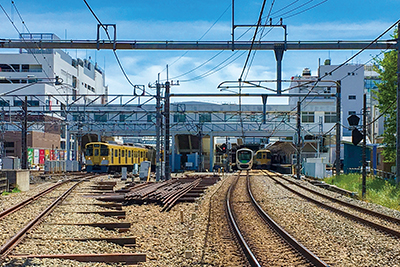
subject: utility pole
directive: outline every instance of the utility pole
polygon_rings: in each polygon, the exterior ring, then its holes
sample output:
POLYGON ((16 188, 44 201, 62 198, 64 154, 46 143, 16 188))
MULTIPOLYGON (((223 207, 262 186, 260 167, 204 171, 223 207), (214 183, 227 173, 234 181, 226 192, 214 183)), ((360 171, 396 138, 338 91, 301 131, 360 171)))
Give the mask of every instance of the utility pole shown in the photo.
POLYGON ((397 116, 396 120, 397 124, 396 133, 396 184, 399 185, 400 179, 400 24, 399 22, 397 29, 398 29, 397 44, 397 116))
POLYGON ((367 134, 366 128, 367 114, 366 97, 366 93, 364 93, 363 98, 363 137, 362 156, 362 196, 363 200, 365 198, 366 190, 366 132, 367 134))
POLYGON ((23 114, 22 123, 22 127, 21 131, 22 135, 21 140, 21 168, 24 169, 28 169, 27 154, 28 154, 27 137, 27 122, 28 118, 27 105, 27 96, 25 96, 25 100, 23 103, 23 109, 22 116, 23 114))
POLYGON ((198 172, 204 171, 203 170, 203 160, 202 145, 203 141, 202 143, 202 122, 200 122, 199 126, 198 124, 198 128, 199 134, 198 132, 199 138, 199 157, 198 172))
POLYGON ((336 176, 338 177, 340 174, 341 167, 340 158, 340 153, 341 137, 341 133, 340 129, 341 123, 341 82, 339 79, 336 83, 337 85, 336 100, 337 98, 336 113, 336 161, 336 176))
POLYGON ((1 128, 0 145, 0 154, 1 160, 0 165, 0 169, 3 169, 3 162, 5 155, 5 121, 4 106, 2 106, 1 115, 1 128))
POLYGON ((301 175, 300 177, 301 161, 300 162, 301 154, 301 103, 299 100, 297 103, 297 158, 296 167, 297 165, 296 171, 297 179, 300 180, 301 175))
POLYGON ((158 74, 158 80, 156 86, 156 181, 160 181, 161 171, 161 142, 161 93, 160 78, 160 74, 158 74))
POLYGON ((165 84, 165 104, 164 108, 165 122, 165 145, 164 149, 165 157, 165 179, 168 180, 170 179, 170 168, 169 164, 170 148, 170 83, 168 80, 165 84))

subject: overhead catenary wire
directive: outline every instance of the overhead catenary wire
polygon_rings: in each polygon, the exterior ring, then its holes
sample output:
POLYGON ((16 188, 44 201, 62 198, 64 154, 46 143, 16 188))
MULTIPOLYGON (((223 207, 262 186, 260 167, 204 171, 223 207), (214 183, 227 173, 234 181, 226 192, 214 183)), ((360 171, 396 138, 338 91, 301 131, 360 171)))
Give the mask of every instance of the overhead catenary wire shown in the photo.
MULTIPOLYGON (((349 62, 355 58, 368 48, 373 44, 376 42, 386 34, 394 27, 400 22, 400 19, 399 19, 372 41, 368 43, 365 47, 361 49, 356 53, 348 59, 338 66, 333 69, 330 73, 332 73, 336 71, 341 68, 349 62)), ((318 83, 319 82, 329 74, 324 74, 323 76, 318 78, 318 80, 315 84, 310 90, 307 94, 301 101, 301 102, 305 101, 305 100, 310 93, 311 93, 318 83)))
MULTIPOLYGON (((228 5, 228 6, 223 12, 217 19, 206 31, 197 41, 201 41, 208 33, 218 22, 225 14, 229 9, 231 6, 231 4, 228 5)), ((195 68, 190 71, 173 78, 174 79, 175 79, 188 74, 192 72, 207 63, 204 63, 195 68)), ((171 66, 177 62, 185 56, 189 51, 190 50, 186 51, 178 58, 170 64, 167 65, 170 66, 171 66)), ((213 56, 210 60, 206 61, 208 62, 217 56, 213 56)), ((165 68, 159 73, 161 73, 167 69, 165 68)), ((224 51, 223 49, 220 53, 216 54, 218 55, 224 51)))
MULTIPOLYGON (((258 51, 253 51, 252 57, 251 59, 244 79, 246 80, 249 73, 254 59, 257 52, 258 51)), ((267 16, 265 19, 266 20, 265 24, 266 24, 269 18, 273 8, 275 1, 276 0, 273 0, 267 16)), ((264 36, 265 27, 263 27, 260 34, 259 41, 261 41, 263 37, 267 34, 272 31, 272 27, 264 36)))
MULTIPOLYGON (((114 50, 113 49, 113 53, 115 57, 119 67, 125 78, 131 86, 135 88, 135 86, 130 79, 127 74, 122 64, 116 51, 114 50)), ((99 24, 104 30, 109 40, 111 41, 111 37, 110 36, 107 28, 100 20, 95 13, 86 0, 83 0, 87 7, 99 24)))
MULTIPOLYGON (((224 63, 220 64, 216 67, 213 68, 215 69, 217 68, 219 69, 216 71, 208 71, 203 74, 197 76, 189 79, 183 80, 180 81, 182 82, 186 82, 195 81, 206 77, 217 72, 223 68, 218 68, 218 67, 224 63), (207 74, 210 73, 212 74, 207 74)), ((299 15, 300 14, 305 12, 317 6, 323 4, 321 3, 328 1, 326 0, 305 10, 296 13, 295 15, 299 15)), ((198 66, 198 67, 185 73, 172 78, 172 79, 176 79, 177 77, 181 77, 188 74, 193 72, 193 71, 198 69, 200 66, 198 66)), ((240 40, 243 36, 249 32, 251 28, 249 28, 239 36, 236 40, 240 40)), ((295 3, 299 1, 297 0, 279 10, 283 10, 289 7, 295 3)), ((268 31, 268 32, 262 35, 263 39, 271 30, 268 31)), ((277 13, 278 12, 273 12, 275 13, 271 13, 271 16, 277 13)), ((206 64, 202 62, 201 66, 202 66, 206 64)), ((225 65, 224 68, 227 67, 229 64, 225 65)), ((290 12, 292 12, 297 9, 294 9, 290 12)), ((253 26, 254 26, 258 23, 254 23, 253 26)), ((230 64, 235 62, 233 60, 230 64)), ((264 20, 267 17, 263 17, 264 20)), ((207 63, 211 61, 207 60, 207 63)), ((294 16, 294 15, 290 16, 290 17, 294 16)), ((237 59, 240 58, 239 56, 237 59)), ((215 58, 215 56, 212 57, 215 58)), ((237 52, 236 50, 235 53, 237 52)))

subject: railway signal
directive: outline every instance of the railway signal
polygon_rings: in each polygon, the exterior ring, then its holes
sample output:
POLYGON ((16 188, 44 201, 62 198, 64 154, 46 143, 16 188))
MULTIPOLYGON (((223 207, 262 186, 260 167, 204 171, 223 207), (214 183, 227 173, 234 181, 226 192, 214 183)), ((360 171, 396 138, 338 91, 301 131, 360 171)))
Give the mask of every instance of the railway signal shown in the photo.
POLYGON ((350 126, 354 127, 354 129, 352 131, 352 143, 356 146, 357 146, 359 142, 363 140, 363 135, 356 127, 358 126, 360 119, 357 115, 353 114, 347 118, 348 121, 350 126))
POLYGON ((227 147, 226 143, 224 143, 220 146, 222 153, 224 153, 224 155, 227 151, 227 147))

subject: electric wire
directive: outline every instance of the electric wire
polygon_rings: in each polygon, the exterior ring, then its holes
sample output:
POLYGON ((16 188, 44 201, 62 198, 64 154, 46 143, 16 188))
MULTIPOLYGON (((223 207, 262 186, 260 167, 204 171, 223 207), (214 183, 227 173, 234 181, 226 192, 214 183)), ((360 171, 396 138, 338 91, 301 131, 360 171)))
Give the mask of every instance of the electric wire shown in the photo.
MULTIPOLYGON (((195 77, 191 79, 183 80, 180 82, 189 82, 193 80, 198 80, 203 78, 208 76, 210 76, 206 74, 210 72, 208 70, 206 73, 195 77)), ((325 1, 319 3, 307 9, 297 13, 289 17, 295 16, 294 15, 298 15, 311 9, 316 7, 317 6, 329 0, 325 0, 325 1)), ((245 34, 249 32, 251 28, 248 28, 245 32, 240 35, 236 40, 240 40, 245 34)), ((280 10, 283 10, 289 7, 295 3, 299 1, 297 0, 289 4, 280 10)), ((271 31, 270 29, 268 32, 263 35, 262 34, 262 38, 271 31)), ((273 15, 277 13, 278 11, 276 12, 270 14, 273 15)), ((190 71, 186 73, 187 74, 191 73, 193 71, 190 71)), ((185 74, 183 74, 181 75, 178 76, 181 77, 185 75, 185 74)), ((211 73, 213 74, 217 72, 217 71, 213 72, 211 73)), ((292 9, 291 12, 295 10, 297 9, 292 9)), ((218 71, 222 69, 223 68, 219 68, 218 71)), ((229 65, 225 65, 226 68, 229 65)), ((176 79, 176 77, 175 77, 171 79, 176 79)), ((256 23, 252 25, 255 26, 256 24, 256 23)), ((223 65, 221 64, 216 67, 223 65)), ((265 17, 262 18, 265 19, 265 17)), ((209 62, 209 61, 210 60, 206 61, 209 62)), ((195 68, 198 69, 198 67, 195 68)), ((300 5, 303 6, 305 5, 300 5)), ((204 65, 203 63, 202 66, 204 65)))
MULTIPOLYGON (((376 42, 386 34, 394 27, 400 22, 400 19, 399 19, 372 41, 369 43, 367 45, 352 56, 341 64, 333 69, 330 73, 332 73, 343 67, 345 65, 359 55, 373 44, 376 42)), ((318 78, 317 82, 315 84, 301 101, 301 104, 306 99, 316 86, 321 80, 327 76, 328 76, 328 74, 324 74, 322 77, 318 78)))
POLYGON ((300 14, 305 12, 318 6, 328 1, 329 0, 323 0, 325 1, 321 1, 321 2, 314 5, 308 8, 293 14, 288 16, 284 17, 286 19, 300 14))
MULTIPOLYGON (((104 30, 109 40, 111 41, 111 37, 110 36, 107 28, 100 20, 95 13, 86 0, 83 0, 87 7, 99 24, 104 30)), ((122 64, 116 51, 114 50, 113 49, 113 53, 119 66, 119 67, 125 78, 131 86, 135 88, 135 86, 130 79, 127 74, 122 64)), ((146 93, 143 89, 137 88, 140 90, 142 90, 146 95, 146 93)))
MULTIPOLYGON (((25 44, 27 45, 27 42, 19 30, 16 26, 14 22, 8 14, 2 5, 0 3, 0 7, 14 28, 22 39, 25 44)), ((22 86, 18 88, 12 90, 8 92, 2 94, 2 96, 21 90, 33 84, 29 84, 28 86, 22 86)), ((27 49, 33 57, 38 64, 41 65, 38 59, 32 49, 28 48, 27 49)), ((43 68, 42 70, 46 76, 49 81, 49 84, 53 86, 58 92, 60 90, 51 83, 51 79, 47 73, 43 68)), ((37 46, 39 50, 40 48, 35 41, 35 43, 37 46)), ((21 16, 20 17, 23 22, 23 24, 25 24, 21 16)), ((44 103, 42 100, 38 99, 40 102, 44 103)), ((16 8, 17 13, 20 15, 20 14, 16 8)))
MULTIPOLYGON (((251 61, 250 59, 249 68, 248 66, 247 71, 244 80, 246 80, 249 73, 254 60, 255 56, 257 52, 257 50, 255 50, 254 52, 253 50, 251 61)), ((264 35, 265 27, 263 27, 260 33, 259 42, 261 42, 262 38, 266 35, 272 31, 272 28, 265 34, 264 35)), ((275 1, 276 0, 273 0, 267 16, 265 19, 266 20, 265 25, 266 25, 272 11, 275 1)))
POLYGON ((244 74, 244 72, 248 63, 249 58, 251 54, 252 49, 254 45, 255 39, 257 35, 258 31, 259 26, 260 27, 262 20, 262 14, 263 14, 266 2, 266 0, 263 0, 263 3, 260 12, 258 20, 254 34, 252 40, 250 48, 245 62, 243 67, 242 72, 239 78, 239 83, 242 79, 244 74))
MULTIPOLYGON (((229 9, 231 6, 231 4, 229 4, 229 5, 225 10, 217 19, 206 31, 197 41, 201 41, 207 34, 225 14, 229 9)), ((186 51, 178 58, 173 62, 170 64, 167 65, 170 66, 171 66, 177 62, 186 55, 189 51, 190 50, 186 51)), ((205 64, 202 64, 196 68, 192 70, 174 78, 172 79, 175 79, 190 73, 207 63, 203 63, 205 64)), ((208 62, 217 56, 213 56, 212 59, 208 60, 207 62, 208 62)), ((167 69, 165 68, 159 73, 161 73, 167 69)), ((223 49, 218 55, 224 51, 223 49)))

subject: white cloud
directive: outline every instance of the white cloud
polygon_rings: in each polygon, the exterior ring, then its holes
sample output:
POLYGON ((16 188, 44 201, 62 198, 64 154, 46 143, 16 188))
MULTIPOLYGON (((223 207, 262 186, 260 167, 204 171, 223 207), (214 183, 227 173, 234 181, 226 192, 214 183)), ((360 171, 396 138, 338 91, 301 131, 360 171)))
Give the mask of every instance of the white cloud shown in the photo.
MULTIPOLYGON (((288 39, 293 41, 300 40, 311 40, 315 41, 320 40, 345 40, 366 39, 372 40, 386 30, 392 23, 381 21, 369 21, 371 22, 359 23, 354 23, 332 22, 313 24, 307 24, 288 26, 288 39)), ((389 32, 393 34, 393 31, 389 32)))

